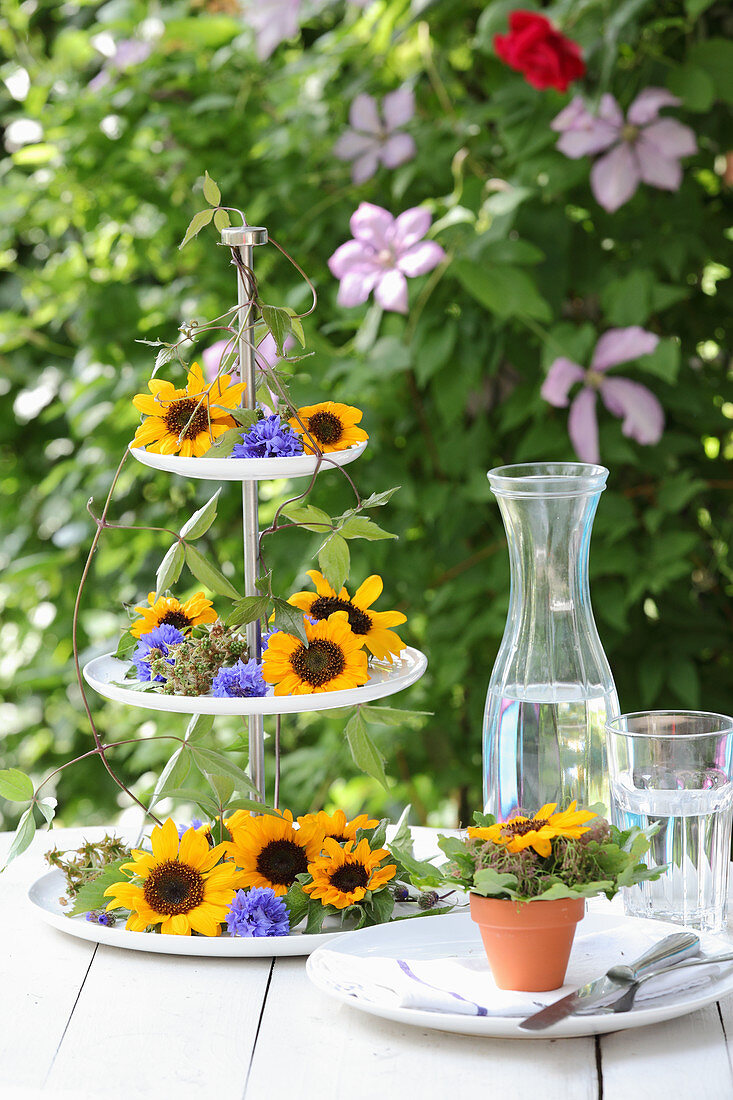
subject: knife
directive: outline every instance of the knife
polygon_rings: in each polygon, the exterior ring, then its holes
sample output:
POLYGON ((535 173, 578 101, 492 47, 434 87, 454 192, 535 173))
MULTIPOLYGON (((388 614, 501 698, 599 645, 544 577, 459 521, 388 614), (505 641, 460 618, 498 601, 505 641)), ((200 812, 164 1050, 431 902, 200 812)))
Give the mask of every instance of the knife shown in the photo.
POLYGON ((622 998, 629 986, 642 977, 674 965, 682 960, 698 954, 700 947, 699 937, 690 931, 669 935, 629 965, 615 965, 604 975, 535 1013, 522 1021, 519 1026, 527 1030, 542 1030, 573 1014, 584 1013, 589 1009, 602 1003, 606 1006, 614 1003, 613 993, 622 998))

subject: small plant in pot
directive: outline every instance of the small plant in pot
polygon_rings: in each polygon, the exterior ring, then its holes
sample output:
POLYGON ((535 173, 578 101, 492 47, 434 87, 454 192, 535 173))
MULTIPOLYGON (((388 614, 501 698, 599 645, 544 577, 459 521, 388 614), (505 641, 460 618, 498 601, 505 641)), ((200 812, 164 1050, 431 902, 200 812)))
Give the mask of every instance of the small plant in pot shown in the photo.
POLYGON ((557 812, 557 804, 545 804, 533 816, 519 815, 500 823, 490 815, 474 814, 475 826, 469 828, 464 838, 440 837, 439 845, 450 861, 443 869, 446 885, 463 888, 469 893, 471 917, 478 924, 494 980, 501 989, 540 991, 555 989, 563 984, 577 924, 584 917, 586 898, 604 894, 610 899, 623 887, 660 876, 664 868, 648 868, 641 860, 657 827, 621 831, 591 809, 577 809, 575 801, 565 811, 557 812))

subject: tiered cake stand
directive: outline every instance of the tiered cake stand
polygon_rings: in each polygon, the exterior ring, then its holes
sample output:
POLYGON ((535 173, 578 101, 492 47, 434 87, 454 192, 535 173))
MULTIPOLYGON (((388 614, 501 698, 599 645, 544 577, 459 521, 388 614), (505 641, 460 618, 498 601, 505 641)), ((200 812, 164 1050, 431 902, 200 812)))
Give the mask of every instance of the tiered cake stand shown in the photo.
MULTIPOLYGON (((190 714, 239 715, 249 720, 249 774, 263 801, 265 797, 264 715, 330 710, 387 697, 412 685, 423 675, 428 661, 421 651, 408 647, 394 664, 375 662, 367 685, 354 689, 305 695, 274 696, 272 689, 262 698, 216 698, 210 695, 191 697, 144 692, 121 686, 130 665, 110 653, 92 660, 84 668, 84 677, 92 688, 105 698, 144 709, 190 714)), ((133 457, 147 466, 199 480, 240 481, 242 485, 244 564, 244 595, 257 595, 259 549, 258 480, 312 476, 326 469, 351 463, 364 452, 366 442, 343 451, 326 454, 264 459, 185 458, 150 453, 141 448, 129 448, 133 457)), ((228 227, 222 231, 222 244, 230 248, 237 273, 238 307, 238 352, 240 380, 246 384, 242 407, 254 409, 256 396, 256 356, 252 337, 251 304, 254 295, 253 246, 267 244, 268 236, 264 227, 228 227)), ((261 657, 258 626, 256 621, 245 628, 250 655, 261 657)))

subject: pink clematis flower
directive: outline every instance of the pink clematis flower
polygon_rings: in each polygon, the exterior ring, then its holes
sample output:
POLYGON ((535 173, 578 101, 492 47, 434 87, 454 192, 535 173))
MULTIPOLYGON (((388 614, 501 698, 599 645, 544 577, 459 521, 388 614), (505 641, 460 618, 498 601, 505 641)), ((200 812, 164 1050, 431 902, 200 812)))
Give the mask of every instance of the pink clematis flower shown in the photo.
POLYGON ((99 73, 89 81, 88 87, 92 92, 96 92, 111 82, 113 78, 112 74, 124 71, 145 61, 153 51, 153 46, 152 42, 135 39, 121 39, 115 43, 113 53, 106 58, 99 73))
POLYGON ((301 0, 247 0, 242 11, 243 19, 255 32, 255 50, 259 60, 267 60, 281 42, 294 37, 299 33, 301 0))
POLYGON ((657 188, 673 191, 679 190, 682 179, 680 158, 695 153, 697 148, 695 134, 691 129, 673 118, 658 118, 661 107, 680 105, 681 100, 663 88, 650 87, 641 92, 632 103, 625 118, 615 98, 609 94, 602 95, 597 115, 591 114, 580 96, 576 96, 551 124, 552 129, 560 133, 557 148, 571 159, 603 153, 595 162, 591 171, 591 188, 596 199, 605 210, 614 212, 631 198, 641 182, 657 188))
POLYGON ((432 222, 432 216, 425 207, 410 208, 395 218, 387 210, 364 201, 350 218, 350 227, 354 238, 341 245, 328 260, 330 271, 340 282, 337 301, 341 306, 352 307, 365 303, 373 289, 376 301, 385 310, 406 313, 408 309, 407 277, 415 277, 431 271, 445 258, 445 251, 436 242, 423 240, 432 222))
POLYGON ((568 420, 568 432, 575 451, 582 462, 599 463, 598 426, 596 416, 596 402, 599 391, 606 408, 614 415, 623 419, 622 433, 644 445, 656 444, 662 436, 664 427, 664 411, 656 396, 645 386, 626 378, 605 375, 609 368, 650 353, 656 348, 660 338, 638 326, 608 330, 597 342, 588 371, 564 356, 554 359, 541 389, 542 398, 555 407, 566 407, 569 403, 569 392, 574 383, 581 382, 583 386, 571 402, 568 420))
MULTIPOLYGON (((221 365, 221 361, 225 350, 229 345, 229 352, 236 351, 236 342, 232 343, 225 339, 216 342, 204 351, 202 355, 204 374, 208 381, 213 381, 217 378, 221 365)), ((257 362, 264 360, 266 365, 272 367, 278 362, 278 357, 275 341, 271 333, 268 331, 257 347, 257 362)), ((287 336, 284 346, 285 351, 289 350, 294 344, 293 336, 287 336)))
POLYGON ((374 175, 380 162, 387 168, 393 168, 413 158, 417 149, 411 136, 400 129, 413 118, 415 110, 414 94, 409 87, 404 86, 383 97, 381 117, 376 100, 370 95, 360 94, 352 102, 349 113, 350 128, 343 133, 334 147, 334 153, 339 159, 352 161, 352 181, 357 184, 363 183, 374 175))

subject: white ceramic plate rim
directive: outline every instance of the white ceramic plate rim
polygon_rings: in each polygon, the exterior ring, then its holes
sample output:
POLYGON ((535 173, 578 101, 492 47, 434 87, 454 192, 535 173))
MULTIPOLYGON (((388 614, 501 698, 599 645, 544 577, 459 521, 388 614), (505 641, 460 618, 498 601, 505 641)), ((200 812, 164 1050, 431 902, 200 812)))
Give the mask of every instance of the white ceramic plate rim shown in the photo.
POLYGON ((232 481, 254 481, 283 478, 296 478, 310 476, 318 469, 320 473, 350 464, 361 456, 366 448, 368 441, 363 441, 341 451, 327 452, 318 467, 318 456, 305 454, 288 457, 257 458, 253 459, 231 458, 183 457, 177 455, 162 455, 129 445, 129 452, 138 462, 151 468, 164 471, 199 480, 232 481))
MULTIPOLYGON (((713 1003, 733 991, 733 971, 723 975, 704 992, 694 990, 682 995, 674 1002, 647 1008, 636 1008, 627 1013, 571 1016, 543 1031, 533 1032, 519 1028, 520 1020, 515 1017, 487 1016, 483 1017, 395 1007, 372 1003, 349 994, 332 985, 318 968, 318 955, 331 949, 362 957, 375 953, 364 949, 381 940, 407 943, 410 922, 399 922, 355 931, 329 944, 319 945, 307 962, 306 972, 312 983, 323 992, 347 1005, 372 1015, 400 1023, 454 1033, 517 1039, 549 1039, 579 1037, 645 1026, 682 1016, 713 1003)), ((480 936, 468 913, 454 913, 430 918, 425 922, 444 944, 454 939, 456 922, 473 926, 477 940, 480 936)), ((680 931, 680 926, 654 920, 603 914, 591 910, 585 917, 601 924, 626 920, 648 925, 660 939, 667 934, 680 931)), ((706 954, 715 950, 730 950, 730 942, 724 938, 700 934, 706 954)))
POLYGON ((288 695, 276 696, 271 693, 261 698, 216 698, 210 695, 192 697, 165 695, 153 691, 143 692, 117 686, 110 681, 123 681, 130 664, 119 660, 111 653, 95 658, 85 665, 83 672, 87 683, 105 698, 128 705, 151 710, 190 714, 235 715, 299 713, 335 709, 384 698, 404 690, 419 680, 427 669, 427 657, 419 650, 407 646, 401 659, 396 659, 392 667, 385 664, 374 665, 368 684, 358 688, 307 695, 288 695))
POLYGON ((329 941, 344 938, 343 930, 307 935, 297 931, 288 936, 252 938, 230 937, 179 936, 127 931, 121 922, 110 928, 86 921, 85 917, 69 917, 58 903, 58 897, 64 893, 64 880, 62 872, 54 870, 45 874, 33 883, 28 892, 28 897, 36 912, 46 923, 66 934, 79 939, 128 950, 195 957, 251 958, 255 957, 304 956, 329 941))

